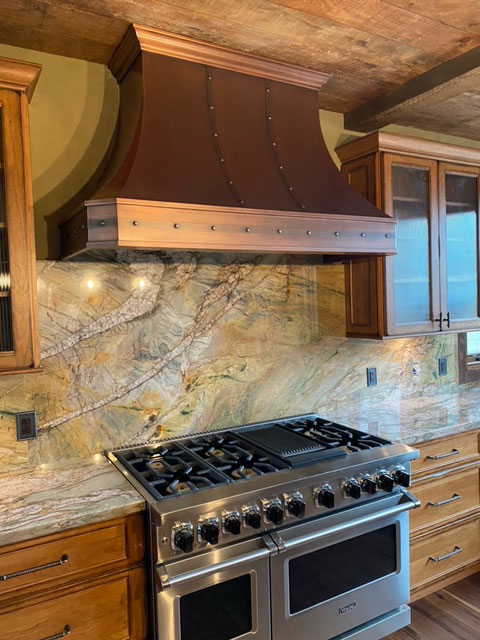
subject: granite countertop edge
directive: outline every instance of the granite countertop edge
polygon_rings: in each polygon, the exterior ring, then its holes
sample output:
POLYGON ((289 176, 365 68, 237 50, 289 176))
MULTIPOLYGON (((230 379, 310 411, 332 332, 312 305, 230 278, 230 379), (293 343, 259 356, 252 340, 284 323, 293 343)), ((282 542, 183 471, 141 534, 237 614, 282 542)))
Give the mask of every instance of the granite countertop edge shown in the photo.
POLYGON ((145 501, 137 491, 115 467, 100 453, 89 458, 68 460, 54 465, 41 465, 27 469, 0 473, 0 546, 10 545, 72 529, 86 526, 145 511, 145 501))

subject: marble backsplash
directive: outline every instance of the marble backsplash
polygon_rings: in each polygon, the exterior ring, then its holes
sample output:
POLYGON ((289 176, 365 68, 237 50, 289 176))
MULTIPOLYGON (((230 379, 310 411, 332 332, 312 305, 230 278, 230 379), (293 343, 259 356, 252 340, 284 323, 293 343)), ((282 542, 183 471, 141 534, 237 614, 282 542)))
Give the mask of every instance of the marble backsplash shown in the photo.
POLYGON ((356 407, 365 411, 387 401, 396 402, 403 398, 427 396, 456 388, 456 339, 452 335, 383 341, 344 339, 344 298, 342 266, 322 266, 318 258, 183 253, 169 254, 124 252, 102 261, 61 262, 39 261, 38 282, 43 373, 0 377, 0 470, 90 455, 107 449, 154 439, 316 410, 326 416, 356 407), (17 443, 14 413, 34 409, 38 415, 39 439, 17 443), (366 388, 366 367, 378 367, 378 387, 366 388), (440 379, 437 374, 437 357, 447 356, 449 373, 440 379), (419 376, 412 376, 412 363, 420 364, 419 376))

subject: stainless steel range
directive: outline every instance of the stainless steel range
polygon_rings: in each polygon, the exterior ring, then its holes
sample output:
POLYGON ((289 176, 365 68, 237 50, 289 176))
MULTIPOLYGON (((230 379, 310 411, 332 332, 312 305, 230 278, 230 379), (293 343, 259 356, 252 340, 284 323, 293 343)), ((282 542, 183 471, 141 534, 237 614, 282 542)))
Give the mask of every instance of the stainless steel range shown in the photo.
POLYGON ((108 456, 145 497, 149 506, 151 587, 155 640, 331 640, 376 640, 409 623, 408 511, 420 504, 406 490, 410 482, 410 462, 419 455, 414 449, 366 434, 309 414, 110 452, 108 456))

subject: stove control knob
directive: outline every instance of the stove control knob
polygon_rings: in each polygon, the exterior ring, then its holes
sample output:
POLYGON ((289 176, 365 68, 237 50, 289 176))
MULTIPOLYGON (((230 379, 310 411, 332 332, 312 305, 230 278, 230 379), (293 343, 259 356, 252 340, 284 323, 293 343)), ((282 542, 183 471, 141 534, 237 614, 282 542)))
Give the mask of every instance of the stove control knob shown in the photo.
POLYGON ((225 531, 231 534, 236 535, 240 534, 241 528, 241 519, 239 513, 230 513, 224 517, 224 525, 225 531))
POLYGON ((325 486, 316 492, 316 496, 319 506, 323 506, 329 509, 334 508, 335 504, 335 494, 330 486, 325 486))
POLYGON ((219 527, 217 518, 209 518, 199 523, 199 528, 200 532, 200 536, 202 540, 213 545, 218 543, 219 537, 219 527))
POLYGON ((303 518, 305 515, 305 509, 306 505, 302 495, 300 493, 296 493, 291 496, 287 497, 286 502, 288 513, 298 518, 303 518))
POLYGON ((411 477, 410 479, 410 474, 408 473, 403 469, 399 469, 394 472, 394 478, 396 483, 403 487, 408 488, 410 485, 411 477))
POLYGON ((387 492, 392 492, 394 487, 394 480, 392 476, 386 473, 380 473, 377 478, 377 483, 379 488, 387 492))
POLYGON ((256 529, 260 528, 261 524, 261 515, 258 510, 254 508, 250 508, 245 511, 245 521, 246 525, 256 529))
POLYGON ((344 489, 347 496, 350 497, 354 499, 359 499, 361 496, 361 487, 359 483, 353 480, 350 480, 344 484, 344 489))
POLYGON ((375 494, 376 492, 377 486, 375 481, 370 476, 366 476, 361 479, 361 486, 364 491, 369 494, 375 494))
POLYGON ((283 521, 284 514, 284 510, 279 500, 275 500, 267 504, 265 511, 267 519, 275 525, 281 525, 283 521))
POLYGON ((174 546, 186 553, 192 552, 194 539, 193 528, 191 524, 183 524, 175 527, 173 539, 174 546))

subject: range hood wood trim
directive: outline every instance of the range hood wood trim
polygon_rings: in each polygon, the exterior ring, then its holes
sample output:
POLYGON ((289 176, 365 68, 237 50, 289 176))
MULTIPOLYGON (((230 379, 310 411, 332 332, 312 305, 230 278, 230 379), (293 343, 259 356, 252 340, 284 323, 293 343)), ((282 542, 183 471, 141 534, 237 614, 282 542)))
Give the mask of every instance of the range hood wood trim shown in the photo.
POLYGON ((276 61, 241 52, 182 36, 144 27, 133 23, 128 30, 122 42, 109 63, 109 69, 120 83, 138 56, 142 51, 175 58, 267 79, 315 90, 319 90, 331 76, 329 74, 276 61))
POLYGON ((157 250, 161 249, 219 251, 353 255, 358 254, 392 255, 396 253, 396 221, 391 218, 382 218, 288 211, 282 211, 137 200, 120 198, 116 199, 87 201, 83 210, 61 227, 63 258, 70 258, 84 251, 99 249, 128 249, 157 250))

